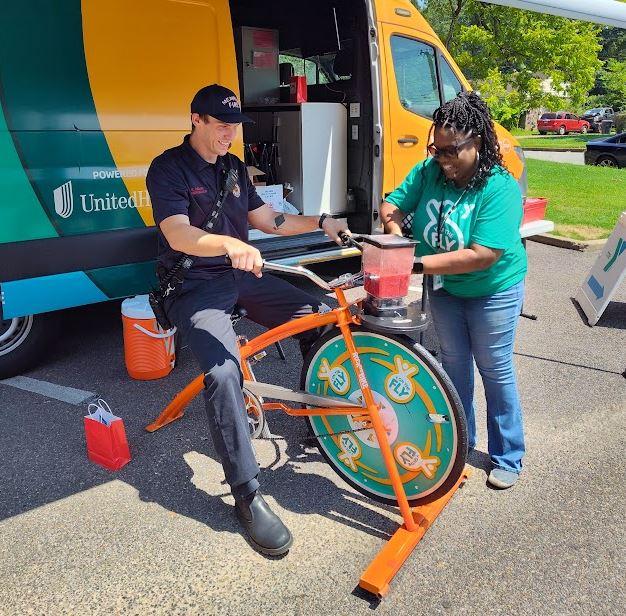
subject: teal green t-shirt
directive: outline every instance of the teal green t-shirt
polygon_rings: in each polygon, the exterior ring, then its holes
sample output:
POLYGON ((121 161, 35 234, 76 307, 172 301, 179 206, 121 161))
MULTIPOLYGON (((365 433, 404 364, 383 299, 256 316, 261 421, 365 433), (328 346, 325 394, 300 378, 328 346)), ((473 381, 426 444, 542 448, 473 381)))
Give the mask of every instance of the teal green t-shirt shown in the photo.
POLYGON ((415 166, 401 185, 387 197, 387 201, 407 213, 414 213, 412 228, 414 239, 419 241, 416 247, 416 255, 421 256, 459 250, 475 244, 503 251, 501 257, 486 270, 443 276, 443 288, 453 295, 461 297, 483 297, 504 291, 522 280, 527 270, 527 261, 519 230, 523 214, 521 192, 514 178, 501 167, 494 167, 490 176, 481 188, 469 190, 459 189, 451 182, 447 182, 436 160, 431 158, 415 166), (436 246, 439 226, 442 230, 440 246, 436 246))

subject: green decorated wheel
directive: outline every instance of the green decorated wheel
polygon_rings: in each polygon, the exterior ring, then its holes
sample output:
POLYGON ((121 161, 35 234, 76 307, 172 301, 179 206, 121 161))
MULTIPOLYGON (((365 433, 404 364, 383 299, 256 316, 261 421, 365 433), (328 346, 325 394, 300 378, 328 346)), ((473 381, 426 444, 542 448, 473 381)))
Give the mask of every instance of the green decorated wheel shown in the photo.
MULTIPOLYGON (((408 337, 376 333, 356 328, 353 336, 368 383, 381 410, 381 415, 391 447, 395 463, 411 505, 425 504, 439 497, 455 484, 464 468, 467 452, 467 429, 461 402, 450 380, 435 359, 422 347, 408 337)), ((319 450, 337 473, 362 494, 388 504, 397 504, 376 436, 363 416, 356 415, 307 417, 309 427, 317 441, 319 450)), ((331 331, 320 339, 311 349, 305 360, 302 373, 302 388, 309 392, 343 398, 358 403, 362 403, 362 393, 342 336, 338 331, 331 331)))

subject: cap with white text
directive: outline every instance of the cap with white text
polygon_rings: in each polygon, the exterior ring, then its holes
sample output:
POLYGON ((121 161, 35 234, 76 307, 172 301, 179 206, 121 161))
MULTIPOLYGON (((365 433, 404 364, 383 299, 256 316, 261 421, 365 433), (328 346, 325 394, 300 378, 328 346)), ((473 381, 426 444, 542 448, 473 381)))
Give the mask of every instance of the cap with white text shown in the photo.
POLYGON ((241 113, 241 107, 238 99, 234 92, 229 89, 217 84, 212 84, 201 89, 196 93, 191 103, 191 113, 197 113, 201 115, 207 114, 225 123, 234 123, 253 122, 249 117, 241 113))

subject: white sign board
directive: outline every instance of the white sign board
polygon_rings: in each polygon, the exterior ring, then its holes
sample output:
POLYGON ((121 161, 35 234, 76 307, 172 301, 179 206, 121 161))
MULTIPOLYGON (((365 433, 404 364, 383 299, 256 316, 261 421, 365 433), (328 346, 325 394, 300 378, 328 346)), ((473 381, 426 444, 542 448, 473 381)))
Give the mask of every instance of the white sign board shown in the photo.
POLYGON ((616 226, 606 243, 585 281, 576 295, 575 299, 587 317, 590 327, 597 323, 614 293, 626 275, 626 212, 623 212, 620 217, 616 226))

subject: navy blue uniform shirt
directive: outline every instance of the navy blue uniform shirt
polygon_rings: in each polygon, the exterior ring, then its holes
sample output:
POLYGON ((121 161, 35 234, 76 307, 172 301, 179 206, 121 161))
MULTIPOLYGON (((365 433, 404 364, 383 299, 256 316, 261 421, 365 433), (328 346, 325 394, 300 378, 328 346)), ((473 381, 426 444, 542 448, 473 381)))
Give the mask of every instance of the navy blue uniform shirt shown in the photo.
MULTIPOLYGON (((224 201, 219 217, 213 228, 214 233, 248 241, 248 212, 258 208, 263 204, 249 178, 245 164, 237 157, 231 154, 218 158, 216 165, 206 161, 190 146, 188 134, 181 145, 167 150, 153 160, 145 180, 150 195, 156 226, 172 215, 183 214, 189 217, 191 225, 201 228, 207 216, 212 210, 222 185, 222 169, 237 169, 239 180, 235 188, 224 201)), ((190 279, 211 278, 230 270, 223 256, 213 257, 197 257, 185 276, 190 279)), ((158 262, 168 270, 172 268, 181 255, 171 248, 159 228, 159 235, 158 262)))

